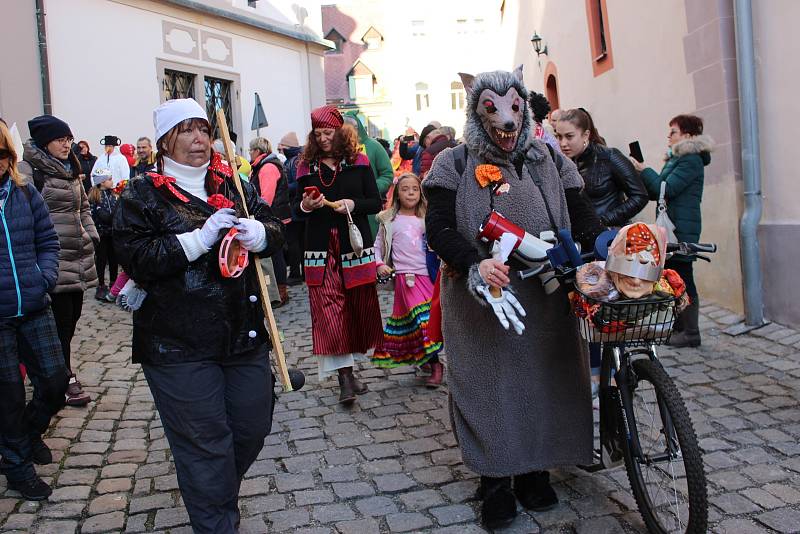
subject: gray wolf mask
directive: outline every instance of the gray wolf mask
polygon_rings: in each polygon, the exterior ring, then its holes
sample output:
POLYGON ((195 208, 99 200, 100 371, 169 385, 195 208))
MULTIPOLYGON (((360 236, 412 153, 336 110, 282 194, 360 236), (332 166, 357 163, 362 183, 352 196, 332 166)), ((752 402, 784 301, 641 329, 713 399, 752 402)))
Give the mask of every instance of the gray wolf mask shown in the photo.
POLYGON ((527 105, 528 93, 522 81, 522 65, 512 72, 498 71, 481 73, 475 76, 463 73, 459 73, 467 94, 468 104, 466 114, 467 118, 464 130, 464 139, 469 149, 484 161, 499 163, 515 160, 526 152, 530 143, 530 132, 531 120, 527 105))

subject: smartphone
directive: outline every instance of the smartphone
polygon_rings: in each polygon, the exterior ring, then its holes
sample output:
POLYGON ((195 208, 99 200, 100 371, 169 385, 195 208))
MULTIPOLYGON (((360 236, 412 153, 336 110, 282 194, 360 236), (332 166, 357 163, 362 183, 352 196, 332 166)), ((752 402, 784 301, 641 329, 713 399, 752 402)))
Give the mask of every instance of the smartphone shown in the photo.
POLYGON ((639 162, 643 164, 644 160, 639 142, 635 141, 630 143, 629 144, 629 148, 630 156, 639 162))
POLYGON ((317 186, 310 186, 304 188, 304 192, 310 197, 314 199, 318 198, 320 196, 320 192, 317 186))
POLYGON ((407 142, 412 141, 414 141, 415 137, 412 135, 407 135, 403 137, 403 140, 407 142))

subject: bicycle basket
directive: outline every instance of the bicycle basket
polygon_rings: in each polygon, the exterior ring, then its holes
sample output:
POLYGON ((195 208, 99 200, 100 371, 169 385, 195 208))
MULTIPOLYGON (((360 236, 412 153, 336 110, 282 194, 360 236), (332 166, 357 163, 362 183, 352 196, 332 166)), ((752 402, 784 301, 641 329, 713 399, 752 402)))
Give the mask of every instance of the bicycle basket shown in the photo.
POLYGON ((591 298, 576 289, 572 298, 573 313, 579 318, 581 335, 587 342, 624 343, 631 346, 655 344, 660 345, 667 341, 671 333, 675 318, 678 299, 673 297, 661 298, 654 297, 643 299, 606 302, 591 298))

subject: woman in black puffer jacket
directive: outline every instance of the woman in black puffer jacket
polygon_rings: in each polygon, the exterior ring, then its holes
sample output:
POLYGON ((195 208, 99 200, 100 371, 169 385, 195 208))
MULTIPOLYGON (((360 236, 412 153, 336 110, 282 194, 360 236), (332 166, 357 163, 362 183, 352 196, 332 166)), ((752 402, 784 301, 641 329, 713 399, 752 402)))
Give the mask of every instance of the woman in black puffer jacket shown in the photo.
POLYGON ((598 134, 590 115, 584 109, 573 109, 563 112, 556 124, 556 135, 563 153, 575 162, 585 183, 585 189, 602 223, 607 226, 614 227, 624 226, 642 210, 648 202, 648 194, 638 173, 627 158, 619 150, 605 146, 605 142, 598 134))

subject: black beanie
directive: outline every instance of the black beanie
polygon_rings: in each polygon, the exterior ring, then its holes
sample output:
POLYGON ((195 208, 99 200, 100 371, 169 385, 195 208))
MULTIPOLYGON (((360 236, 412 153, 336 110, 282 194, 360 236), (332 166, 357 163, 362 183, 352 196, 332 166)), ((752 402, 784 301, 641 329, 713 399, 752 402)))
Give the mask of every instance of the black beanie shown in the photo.
POLYGON ((51 115, 43 115, 34 118, 28 121, 28 126, 31 136, 38 147, 43 149, 53 140, 68 136, 74 137, 67 123, 51 115))
POLYGON ((424 147, 424 142, 429 133, 436 129, 435 125, 429 124, 422 129, 419 139, 419 144, 424 147))

